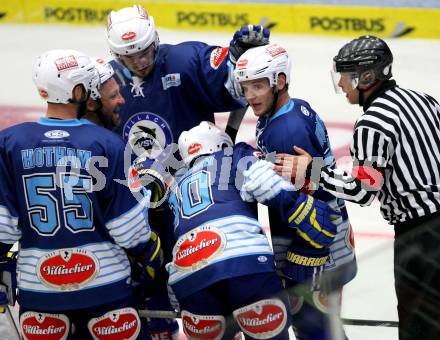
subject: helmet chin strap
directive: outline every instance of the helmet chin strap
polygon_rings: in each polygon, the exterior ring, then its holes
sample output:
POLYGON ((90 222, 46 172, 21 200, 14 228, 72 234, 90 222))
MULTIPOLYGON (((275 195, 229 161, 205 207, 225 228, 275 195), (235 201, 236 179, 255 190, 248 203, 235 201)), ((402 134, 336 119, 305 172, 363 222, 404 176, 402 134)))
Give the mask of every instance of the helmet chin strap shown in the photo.
POLYGON ((358 103, 360 107, 363 107, 364 103, 364 95, 363 95, 365 91, 366 90, 360 89, 358 86, 357 89, 359 93, 359 99, 358 103))

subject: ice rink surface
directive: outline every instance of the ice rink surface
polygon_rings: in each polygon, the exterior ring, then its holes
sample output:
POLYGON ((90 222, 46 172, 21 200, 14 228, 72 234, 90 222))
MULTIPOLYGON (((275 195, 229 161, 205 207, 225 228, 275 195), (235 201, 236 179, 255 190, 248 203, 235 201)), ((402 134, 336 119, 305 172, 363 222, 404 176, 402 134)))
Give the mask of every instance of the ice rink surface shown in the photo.
MULTIPOLYGON (((57 48, 73 48, 94 56, 110 57, 106 44, 104 27, 84 27, 0 25, 1 52, 0 57, 0 78, 1 82, 0 101, 0 128, 20 121, 37 119, 44 111, 44 104, 38 96, 31 78, 32 63, 35 57, 46 50, 57 48)), ((352 204, 348 204, 349 214, 354 230, 359 270, 356 278, 344 288, 342 316, 348 318, 375 320, 397 320, 396 301, 393 284, 393 230, 380 216, 378 203, 374 202, 371 207, 360 207, 352 204)), ((332 58, 349 38, 331 38, 291 35, 280 35, 273 31, 271 42, 277 42, 287 48, 293 59, 290 92, 292 96, 307 100, 327 124, 332 145, 341 165, 345 166, 352 126, 362 111, 360 107, 349 105, 343 95, 335 95, 331 81, 330 74, 332 58)), ((397 40, 387 40, 395 58, 393 69, 394 78, 401 87, 406 87, 430 94, 438 99, 440 95, 440 40, 397 40)), ((189 40, 197 40, 227 46, 233 33, 211 33, 181 32, 159 29, 161 43, 176 43, 189 40)), ((397 340, 397 329, 386 327, 368 327, 346 326, 347 336, 353 340, 397 340)), ((239 134, 239 140, 253 141, 255 120, 249 111, 239 134)), ((4 316, 0 315, 0 339, 14 339, 7 329, 4 316)), ((226 116, 219 114, 219 123, 224 124, 226 116)))

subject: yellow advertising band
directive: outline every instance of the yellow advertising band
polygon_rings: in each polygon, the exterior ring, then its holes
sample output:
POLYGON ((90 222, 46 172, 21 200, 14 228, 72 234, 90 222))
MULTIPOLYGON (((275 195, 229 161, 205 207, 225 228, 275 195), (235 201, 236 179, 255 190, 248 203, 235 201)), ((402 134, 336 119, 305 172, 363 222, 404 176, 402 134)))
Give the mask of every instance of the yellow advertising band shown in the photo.
MULTIPOLYGON (((245 3, 175 2, 162 0, 153 2, 139 1, 155 19, 157 26, 165 28, 204 31, 215 31, 234 32, 238 27, 248 24, 262 24, 278 33, 327 35, 332 36, 358 36, 364 34, 371 34, 382 37, 440 38, 440 9, 383 7, 312 5, 245 3)), ((111 10, 133 5, 133 1, 117 0, 39 0, 23 0, 18 3, 9 1, 2 1, 0 5, 0 23, 66 24, 81 25, 105 25, 107 15, 111 10)))

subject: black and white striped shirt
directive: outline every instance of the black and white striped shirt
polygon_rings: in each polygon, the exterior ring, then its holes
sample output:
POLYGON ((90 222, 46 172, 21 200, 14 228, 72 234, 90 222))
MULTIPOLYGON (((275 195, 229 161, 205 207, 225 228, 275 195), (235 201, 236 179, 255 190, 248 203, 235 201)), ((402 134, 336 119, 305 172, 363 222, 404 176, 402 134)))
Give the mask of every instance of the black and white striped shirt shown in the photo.
POLYGON ((349 175, 336 169, 322 168, 320 185, 338 197, 365 205, 369 205, 377 195, 381 205, 381 211, 385 219, 393 224, 415 219, 438 212, 440 212, 440 106, 435 99, 427 95, 396 86, 394 81, 388 81, 369 100, 369 105, 364 105, 365 112, 356 122, 351 149, 354 164, 367 165, 383 173, 383 184, 379 190, 372 190, 353 175, 349 175))

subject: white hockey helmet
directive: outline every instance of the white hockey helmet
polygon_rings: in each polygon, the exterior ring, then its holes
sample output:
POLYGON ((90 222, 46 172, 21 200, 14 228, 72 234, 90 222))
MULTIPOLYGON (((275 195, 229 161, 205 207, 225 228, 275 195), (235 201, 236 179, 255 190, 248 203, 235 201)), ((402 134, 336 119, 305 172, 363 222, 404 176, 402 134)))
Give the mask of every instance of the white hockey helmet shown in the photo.
POLYGON ((187 164, 190 164, 192 160, 201 155, 211 154, 221 150, 225 147, 228 147, 233 145, 231 138, 222 130, 211 122, 203 121, 200 124, 187 131, 183 131, 179 137, 178 142, 179 151, 183 161, 187 164))
POLYGON ((108 15, 107 38, 110 49, 116 56, 123 55, 132 55, 144 50, 154 43, 158 45, 159 41, 158 35, 155 28, 154 18, 148 14, 142 5, 132 5, 134 6, 124 8, 117 11, 113 11, 108 15))
POLYGON ((95 96, 99 88, 99 76, 92 60, 86 54, 70 49, 49 50, 36 58, 33 68, 32 77, 41 97, 49 103, 61 103, 66 104, 71 102, 73 89, 77 85, 83 85, 86 91, 90 92, 90 96, 95 96))
MULTIPOLYGON (((94 65, 98 72, 100 81, 99 82, 100 86, 110 79, 114 76, 114 70, 110 63, 105 61, 103 58, 92 58, 94 65)), ((99 92, 99 87, 97 90, 92 92, 91 98, 95 100, 101 97, 100 93, 99 92)))
POLYGON ((261 46, 249 49, 244 53, 240 57, 237 61, 234 73, 235 80, 240 83, 244 81, 266 78, 269 79, 270 85, 271 87, 276 86, 279 74, 285 73, 287 85, 290 80, 291 61, 286 50, 282 46, 275 44, 268 44, 270 45, 261 46))

